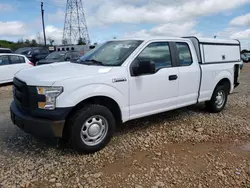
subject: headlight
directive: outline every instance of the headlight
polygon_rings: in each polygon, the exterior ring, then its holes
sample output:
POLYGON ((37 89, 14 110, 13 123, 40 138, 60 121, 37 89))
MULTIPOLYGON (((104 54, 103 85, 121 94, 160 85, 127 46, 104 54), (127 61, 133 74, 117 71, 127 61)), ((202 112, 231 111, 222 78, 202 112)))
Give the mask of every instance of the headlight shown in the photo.
POLYGON ((37 87, 37 93, 40 95, 44 95, 46 99, 45 98, 45 102, 38 102, 38 108, 43 109, 50 110, 54 110, 56 106, 56 99, 63 91, 63 87, 37 87))

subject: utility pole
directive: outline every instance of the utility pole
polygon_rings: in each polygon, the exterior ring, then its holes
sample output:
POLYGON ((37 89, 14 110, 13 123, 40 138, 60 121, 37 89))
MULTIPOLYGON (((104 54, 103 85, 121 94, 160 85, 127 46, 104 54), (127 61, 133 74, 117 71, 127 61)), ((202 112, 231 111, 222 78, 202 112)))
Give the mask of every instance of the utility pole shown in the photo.
POLYGON ((44 44, 46 47, 46 36, 45 32, 44 19, 44 12, 43 5, 43 1, 41 1, 41 7, 42 21, 43 28, 44 40, 44 44))

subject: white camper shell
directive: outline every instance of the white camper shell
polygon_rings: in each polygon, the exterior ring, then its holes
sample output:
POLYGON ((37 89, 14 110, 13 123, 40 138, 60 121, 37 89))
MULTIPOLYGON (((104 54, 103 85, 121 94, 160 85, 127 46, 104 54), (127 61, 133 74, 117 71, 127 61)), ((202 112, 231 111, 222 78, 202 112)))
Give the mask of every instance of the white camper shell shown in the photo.
POLYGON ((215 63, 213 64, 222 63, 239 62, 241 61, 240 54, 241 49, 240 46, 240 42, 237 40, 231 40, 213 39, 207 38, 187 37, 183 37, 190 39, 193 43, 197 53, 198 57, 200 63, 204 64, 208 64, 215 63))

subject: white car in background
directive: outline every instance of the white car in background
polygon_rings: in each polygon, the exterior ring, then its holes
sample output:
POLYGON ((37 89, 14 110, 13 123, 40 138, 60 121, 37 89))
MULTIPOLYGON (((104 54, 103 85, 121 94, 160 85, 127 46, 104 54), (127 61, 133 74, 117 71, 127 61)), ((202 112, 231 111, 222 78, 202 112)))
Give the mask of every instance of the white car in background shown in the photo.
POLYGON ((34 66, 33 63, 28 60, 25 56, 17 54, 5 53, 0 53, 0 84, 8 83, 12 82, 15 74, 16 73, 21 70, 24 69, 29 68, 34 66))

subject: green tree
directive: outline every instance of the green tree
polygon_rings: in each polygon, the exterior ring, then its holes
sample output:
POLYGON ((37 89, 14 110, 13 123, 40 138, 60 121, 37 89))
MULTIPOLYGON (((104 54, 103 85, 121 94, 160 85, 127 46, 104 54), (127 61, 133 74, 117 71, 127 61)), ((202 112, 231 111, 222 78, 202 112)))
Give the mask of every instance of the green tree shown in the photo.
POLYGON ((26 44, 30 44, 30 40, 28 39, 26 39, 24 43, 26 44))
POLYGON ((23 39, 20 39, 16 42, 19 44, 23 44, 24 43, 23 39))
POLYGON ((37 46, 38 45, 36 40, 34 39, 32 39, 31 42, 31 46, 37 46))

